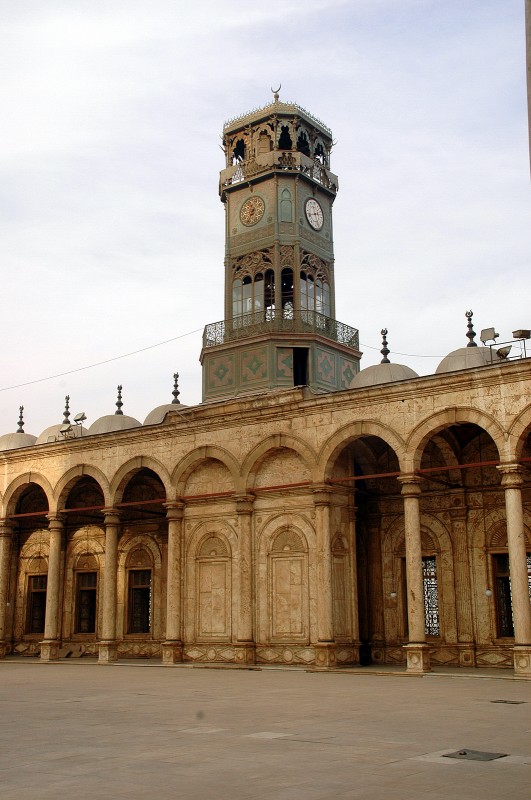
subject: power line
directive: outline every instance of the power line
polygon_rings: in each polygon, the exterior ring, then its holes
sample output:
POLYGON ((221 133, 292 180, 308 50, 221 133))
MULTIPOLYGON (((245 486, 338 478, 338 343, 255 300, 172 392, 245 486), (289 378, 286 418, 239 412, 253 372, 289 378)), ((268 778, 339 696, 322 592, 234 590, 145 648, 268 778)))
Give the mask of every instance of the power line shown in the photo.
MULTIPOLYGON (((414 358, 437 358, 441 359, 445 356, 437 355, 415 354, 403 353, 398 351, 394 351, 390 350, 390 354, 404 356, 414 358)), ((360 346, 364 348, 375 350, 380 350, 380 347, 371 346, 360 342, 360 346)))
POLYGON ((47 381, 86 370, 122 359, 162 346, 177 340, 196 333, 202 330, 202 327, 189 332, 176 336, 164 341, 144 347, 134 351, 87 365, 45 377, 6 387, 0 388, 0 392, 2 392, 27 386, 47 381))

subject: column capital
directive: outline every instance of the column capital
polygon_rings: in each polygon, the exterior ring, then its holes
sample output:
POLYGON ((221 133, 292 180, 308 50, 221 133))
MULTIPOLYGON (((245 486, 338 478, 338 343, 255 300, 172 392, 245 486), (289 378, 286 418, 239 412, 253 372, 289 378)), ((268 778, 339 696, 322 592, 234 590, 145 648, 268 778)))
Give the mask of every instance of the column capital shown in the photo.
POLYGON ((413 496, 422 494, 420 484, 423 478, 415 473, 407 473, 397 476, 398 481, 402 487, 401 492, 403 496, 413 496))
POLYGON ((104 516, 104 523, 107 527, 107 525, 117 525, 120 523, 121 515, 121 511, 115 508, 110 507, 102 509, 104 516))
POLYGON ((466 522, 468 513, 468 509, 465 507, 456 507, 448 510, 449 515, 452 522, 466 522))
POLYGON ((499 464, 496 468, 501 474, 501 484, 503 488, 514 487, 516 488, 522 485, 524 481, 524 470, 521 464, 515 463, 510 464, 499 464))
POLYGON ((58 513, 52 513, 45 515, 48 520, 48 526, 49 530, 56 529, 62 530, 64 526, 64 514, 58 513))
POLYGON ((4 519, 0 519, 0 538, 4 537, 9 538, 13 535, 13 524, 11 520, 6 518, 4 519))
POLYGON ((232 497, 236 505, 236 514, 251 514, 253 510, 253 505, 255 500, 255 496, 251 494, 242 494, 236 494, 232 497))
POLYGON ((325 506, 330 504, 331 498, 330 486, 326 484, 315 484, 312 489, 313 494, 314 506, 325 506))
POLYGON ((180 520, 183 518, 185 505, 183 501, 176 500, 174 501, 169 501, 163 504, 163 505, 166 510, 166 518, 169 520, 180 520))

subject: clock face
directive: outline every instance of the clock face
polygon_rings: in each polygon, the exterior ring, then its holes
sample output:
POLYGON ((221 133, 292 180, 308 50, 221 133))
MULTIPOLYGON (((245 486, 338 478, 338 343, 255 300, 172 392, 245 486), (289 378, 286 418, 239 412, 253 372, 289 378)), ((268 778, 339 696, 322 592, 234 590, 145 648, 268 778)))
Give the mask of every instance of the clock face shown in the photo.
POLYGON ((324 222, 324 216, 323 211, 319 203, 315 199, 311 198, 306 201, 305 208, 306 217, 311 227, 316 230, 321 230, 324 222))
POLYGON ((242 223, 247 226, 251 226, 259 222, 263 217, 265 209, 265 204, 261 197, 253 196, 245 201, 240 210, 240 218, 242 223))

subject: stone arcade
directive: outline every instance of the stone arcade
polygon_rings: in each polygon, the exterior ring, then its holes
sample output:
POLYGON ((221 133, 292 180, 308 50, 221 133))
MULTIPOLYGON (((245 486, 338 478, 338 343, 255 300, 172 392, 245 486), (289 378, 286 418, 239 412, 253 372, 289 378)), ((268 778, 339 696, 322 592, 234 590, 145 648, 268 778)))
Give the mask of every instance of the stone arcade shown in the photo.
POLYGON ((154 409, 143 423, 122 413, 121 386, 115 413, 98 420, 87 430, 71 423, 68 400, 63 422, 46 429, 38 438, 23 432, 22 409, 18 432, 1 436, 0 651, 55 660, 62 654, 97 655, 101 664, 125 657, 159 657, 167 664, 183 661, 247 664, 299 664, 323 669, 350 664, 406 663, 408 671, 423 673, 432 665, 503 666, 531 679, 531 616, 529 578, 531 559, 531 363, 525 352, 526 331, 515 332, 518 358, 501 360, 493 347, 477 346, 469 311, 466 344, 443 359, 434 375, 419 377, 407 367, 390 363, 385 330, 381 364, 361 370, 357 330, 335 319, 332 207, 339 181, 330 169, 331 131, 304 110, 275 96, 273 103, 224 125, 226 164, 220 175, 220 194, 226 210, 225 320, 206 326, 202 349, 203 403, 195 408, 179 404, 176 380, 172 402, 154 409))

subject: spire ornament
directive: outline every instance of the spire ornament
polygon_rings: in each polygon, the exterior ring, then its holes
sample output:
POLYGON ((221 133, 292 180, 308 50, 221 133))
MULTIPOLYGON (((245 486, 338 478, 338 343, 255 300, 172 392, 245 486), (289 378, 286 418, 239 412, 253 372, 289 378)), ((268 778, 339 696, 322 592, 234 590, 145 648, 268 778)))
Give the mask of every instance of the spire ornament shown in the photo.
POLYGON ((123 415, 123 411, 121 410, 123 405, 122 398, 122 385, 118 385, 117 390, 118 392, 116 406, 117 406, 117 410, 115 411, 115 415, 123 415))
POLYGON ((65 402, 64 417, 62 423, 63 425, 67 425, 71 423, 69 418, 70 414, 69 404, 70 396, 68 395, 66 396, 65 397, 65 402))
POLYGON ((382 340, 382 346, 381 353, 383 357, 380 363, 387 364, 391 363, 387 356, 391 352, 388 348, 388 343, 386 337, 389 331, 385 328, 381 330, 382 340))
POLYGON ((172 393, 173 397, 172 404, 180 404, 178 397, 180 393, 178 386, 179 373, 174 373, 173 378, 174 376, 174 385, 172 393))
POLYGON ((281 87, 281 83, 278 88, 276 90, 271 87, 271 90, 273 94, 275 103, 279 102, 279 94, 281 87))
POLYGON ((473 318, 473 311, 472 310, 464 312, 468 321, 467 326, 467 333, 466 335, 469 340, 467 347, 477 347, 477 343, 473 341, 476 336, 476 334, 473 329, 472 316, 473 318))
POLYGON ((19 415, 17 433, 24 433, 24 423, 23 416, 24 406, 20 406, 19 409, 19 415))

